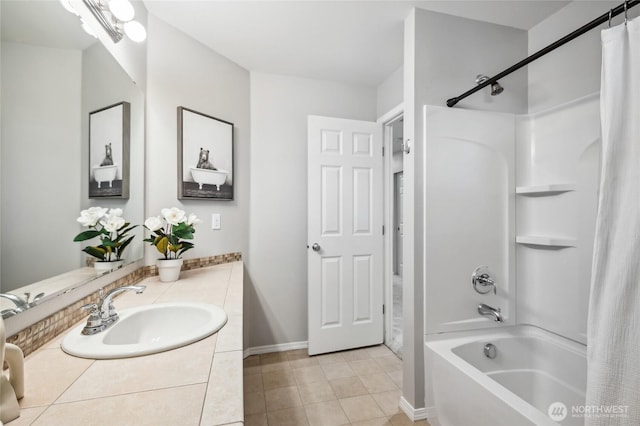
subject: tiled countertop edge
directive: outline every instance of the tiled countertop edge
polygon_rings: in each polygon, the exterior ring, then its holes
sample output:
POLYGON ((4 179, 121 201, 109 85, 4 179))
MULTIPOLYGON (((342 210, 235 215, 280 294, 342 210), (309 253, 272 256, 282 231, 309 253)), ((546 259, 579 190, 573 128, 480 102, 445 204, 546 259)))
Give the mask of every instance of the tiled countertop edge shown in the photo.
MULTIPOLYGON (((99 299, 98 290, 86 296, 8 337, 6 341, 16 345, 22 349, 25 357, 45 345, 50 341, 67 330, 67 329, 88 315, 79 308, 87 303, 96 303, 99 299)), ((192 259, 185 259, 182 270, 189 270, 238 261, 242 259, 242 254, 238 252, 192 259)), ((157 275, 157 267, 153 266, 143 266, 109 284, 102 287, 106 292, 119 287, 136 284, 148 277, 157 275)))

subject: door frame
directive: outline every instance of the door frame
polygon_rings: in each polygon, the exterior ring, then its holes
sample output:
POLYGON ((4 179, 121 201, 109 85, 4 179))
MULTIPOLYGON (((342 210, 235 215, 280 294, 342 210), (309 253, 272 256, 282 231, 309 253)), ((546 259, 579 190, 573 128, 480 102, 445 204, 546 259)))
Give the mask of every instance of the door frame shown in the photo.
POLYGON ((383 220, 385 231, 383 238, 384 244, 383 254, 384 258, 384 276, 383 280, 384 296, 384 341, 385 345, 389 345, 392 332, 393 320, 393 231, 393 180, 392 157, 393 143, 391 126, 390 125, 397 120, 404 117, 404 105, 401 103, 380 117, 377 122, 383 129, 383 144, 384 150, 383 167, 384 193, 383 197, 384 211, 383 220))

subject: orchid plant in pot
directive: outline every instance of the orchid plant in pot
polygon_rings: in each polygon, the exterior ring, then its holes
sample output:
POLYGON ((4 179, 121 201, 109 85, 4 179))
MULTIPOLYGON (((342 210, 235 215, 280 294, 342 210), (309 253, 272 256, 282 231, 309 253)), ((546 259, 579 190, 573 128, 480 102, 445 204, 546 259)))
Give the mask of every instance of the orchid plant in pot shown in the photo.
POLYGON ((154 246, 164 257, 158 259, 157 266, 161 282, 168 282, 176 281, 179 277, 180 272, 183 260, 181 256, 187 251, 193 248, 194 244, 190 241, 194 238, 195 229, 194 226, 201 221, 193 214, 186 215, 185 211, 175 207, 171 208, 162 208, 160 216, 153 216, 146 219, 144 225, 152 234, 150 237, 144 240, 154 246))
POLYGON ((81 211, 77 221, 83 226, 89 228, 76 236, 73 241, 80 242, 96 238, 100 240, 99 245, 85 247, 82 251, 97 259, 94 265, 97 273, 100 274, 106 271, 115 269, 121 266, 124 261, 122 257, 124 252, 135 236, 129 236, 126 234, 138 225, 132 225, 122 217, 123 213, 122 208, 110 209, 99 207, 93 207, 81 211))

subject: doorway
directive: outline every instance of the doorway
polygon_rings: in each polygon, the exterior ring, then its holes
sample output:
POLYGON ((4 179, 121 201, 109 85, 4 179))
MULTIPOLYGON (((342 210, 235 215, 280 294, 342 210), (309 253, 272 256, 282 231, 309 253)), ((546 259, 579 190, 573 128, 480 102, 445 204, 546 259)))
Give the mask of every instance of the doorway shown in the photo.
POLYGON ((402 282, 403 260, 403 191, 404 184, 403 169, 403 116, 401 112, 384 123, 384 137, 385 151, 389 153, 385 159, 385 202, 386 224, 390 232, 385 233, 386 241, 385 264, 387 272, 385 276, 385 343, 398 357, 402 358, 403 337, 402 282))
POLYGON ((308 116, 308 207, 307 211, 308 237, 308 354, 312 355, 380 344, 384 341, 384 239, 384 187, 382 127, 376 122, 372 122, 315 116, 308 116))

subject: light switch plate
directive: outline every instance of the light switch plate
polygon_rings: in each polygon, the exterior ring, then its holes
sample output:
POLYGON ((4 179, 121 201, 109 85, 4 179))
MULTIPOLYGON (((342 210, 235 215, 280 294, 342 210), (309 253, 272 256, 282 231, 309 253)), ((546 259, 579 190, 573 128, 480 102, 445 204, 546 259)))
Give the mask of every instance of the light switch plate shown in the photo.
POLYGON ((221 229, 221 215, 218 213, 213 213, 212 216, 212 228, 213 230, 217 230, 221 229))

